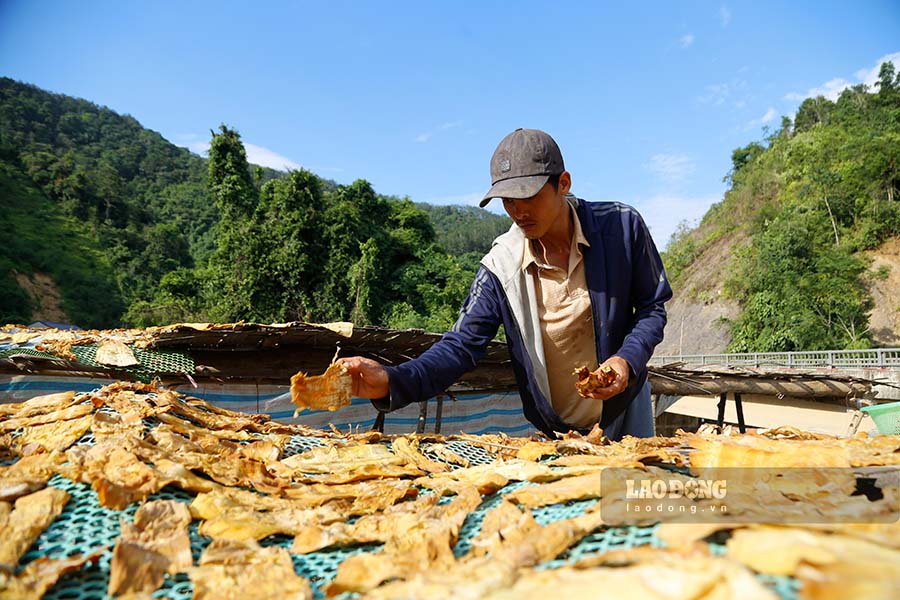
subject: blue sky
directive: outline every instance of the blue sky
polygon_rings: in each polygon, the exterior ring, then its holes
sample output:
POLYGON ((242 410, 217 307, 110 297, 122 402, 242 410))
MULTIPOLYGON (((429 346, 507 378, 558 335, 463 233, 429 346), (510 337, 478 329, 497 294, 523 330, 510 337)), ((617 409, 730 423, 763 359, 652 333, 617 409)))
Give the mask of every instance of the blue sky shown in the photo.
POLYGON ((763 138, 765 126, 776 128, 809 94, 836 94, 845 86, 873 80, 881 60, 892 59, 900 68, 900 3, 895 0, 764 2, 482 2, 392 1, 264 2, 68 1, 0 0, 0 74, 100 104, 134 117, 169 140, 202 153, 212 130, 222 122, 240 131, 252 161, 277 168, 304 167, 340 183, 367 178, 378 192, 434 203, 475 203, 489 186, 489 158, 502 136, 519 126, 545 129, 559 142, 577 195, 590 200, 620 200, 640 209, 661 248, 680 221, 694 222, 723 195, 732 149, 763 138))

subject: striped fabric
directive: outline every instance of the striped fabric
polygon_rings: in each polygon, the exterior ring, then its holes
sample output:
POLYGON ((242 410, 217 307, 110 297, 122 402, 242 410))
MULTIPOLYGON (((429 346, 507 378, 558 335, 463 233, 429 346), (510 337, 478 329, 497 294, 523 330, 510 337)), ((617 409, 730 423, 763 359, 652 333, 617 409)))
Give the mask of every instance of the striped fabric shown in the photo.
MULTIPOLYGON (((304 411, 293 417, 295 406, 290 402, 289 386, 200 384, 196 387, 187 384, 173 388, 178 392, 199 398, 226 409, 251 413, 264 413, 281 422, 302 424, 316 428, 328 428, 330 424, 342 431, 368 431, 373 427, 377 413, 369 400, 355 397, 350 406, 337 411, 304 411)), ((498 394, 474 394, 458 395, 455 400, 444 397, 440 432, 446 434, 463 432, 473 434, 504 432, 510 435, 525 436, 534 432, 535 428, 524 417, 519 396, 515 393, 498 394)), ((64 391, 90 392, 112 382, 103 379, 17 375, 0 375, 0 402, 20 402, 36 396, 64 391)), ((410 433, 416 430, 421 407, 417 404, 413 404, 385 416, 384 431, 388 434, 410 433)), ((432 400, 427 403, 426 432, 435 432, 437 402, 432 400)))

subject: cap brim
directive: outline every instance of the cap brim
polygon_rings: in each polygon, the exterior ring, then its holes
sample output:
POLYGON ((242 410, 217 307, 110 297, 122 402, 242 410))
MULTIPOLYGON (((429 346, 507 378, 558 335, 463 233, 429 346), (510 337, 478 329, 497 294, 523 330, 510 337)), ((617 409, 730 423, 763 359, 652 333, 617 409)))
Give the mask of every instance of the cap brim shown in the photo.
POLYGON ((549 179, 549 175, 535 175, 529 176, 512 178, 500 181, 493 185, 478 205, 483 208, 491 199, 496 197, 505 198, 518 198, 516 199, 529 198, 535 196, 549 179))

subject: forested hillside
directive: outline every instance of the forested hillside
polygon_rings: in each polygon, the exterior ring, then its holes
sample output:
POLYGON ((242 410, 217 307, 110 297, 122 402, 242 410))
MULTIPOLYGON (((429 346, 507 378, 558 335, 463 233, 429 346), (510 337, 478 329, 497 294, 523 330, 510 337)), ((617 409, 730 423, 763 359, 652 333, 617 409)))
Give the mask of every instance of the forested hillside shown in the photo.
POLYGON ((509 218, 499 216, 473 206, 440 206, 419 203, 415 205, 427 213, 435 227, 438 243, 454 256, 476 255, 475 260, 479 260, 487 249, 484 245, 484 240, 492 240, 509 229, 511 222, 509 218))
POLYGON ((0 312, 9 317, 3 322, 24 322, 30 319, 31 294, 38 294, 45 300, 42 318, 55 321, 71 319, 91 325, 116 321, 124 309, 117 287, 115 273, 89 226, 66 214, 11 163, 0 159, 0 228, 4 233, 0 261, 0 308, 0 312), (54 281, 65 281, 66 294, 61 298, 54 281))
POLYGON ((213 137, 209 161, 172 144, 132 119, 86 101, 47 92, 30 85, 0 77, 0 222, 10 240, 0 246, 0 322, 27 322, 38 317, 73 322, 85 327, 158 324, 186 320, 353 320, 359 323, 442 330, 453 322, 474 271, 473 255, 487 250, 496 232, 508 228, 508 220, 477 209, 423 206, 377 194, 364 179, 343 187, 302 170, 288 174, 249 165, 238 133, 223 126, 213 137), (443 218, 437 229, 423 208, 443 218))
MULTIPOLYGON (((793 119, 787 118, 763 140, 733 151, 733 167, 726 179, 730 186, 722 201, 711 208, 696 229, 682 228, 671 240, 663 259, 676 293, 661 353, 677 353, 683 342, 686 319, 691 336, 727 334, 728 350, 737 352, 864 348, 876 343, 870 322, 874 291, 891 275, 889 267, 870 268, 870 255, 900 234, 900 77, 890 63, 883 63, 876 90, 861 85, 845 90, 835 103, 823 97, 805 99, 793 119), (708 321, 715 314, 720 315, 718 332, 708 321)), ((894 294, 891 312, 900 309, 900 294, 894 294)), ((724 350, 695 345, 689 351, 724 350)))

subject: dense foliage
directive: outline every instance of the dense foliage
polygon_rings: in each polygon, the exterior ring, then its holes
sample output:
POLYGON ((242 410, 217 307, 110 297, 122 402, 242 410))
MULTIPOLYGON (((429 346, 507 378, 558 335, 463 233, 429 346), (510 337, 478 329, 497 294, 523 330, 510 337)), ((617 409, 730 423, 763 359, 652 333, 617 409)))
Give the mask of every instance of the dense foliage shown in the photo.
POLYGON ((11 163, 0 159, 0 230, 5 232, 0 259, 0 321, 17 323, 28 322, 33 308, 30 295, 20 286, 16 276, 30 278, 36 272, 42 273, 54 280, 66 282, 58 308, 87 326, 95 326, 116 321, 123 309, 113 270, 108 259, 92 236, 89 227, 75 219, 65 215, 11 163))
POLYGON ((200 320, 229 321, 352 320, 358 323, 443 330, 453 323, 480 257, 509 221, 481 210, 462 207, 433 207, 378 195, 364 179, 343 187, 303 170, 287 174, 249 165, 238 133, 223 126, 212 135, 208 161, 172 144, 131 118, 93 104, 0 77, 0 226, 14 234, 0 248, 0 322, 28 322, 34 314, 35 302, 17 282, 38 273, 49 275, 60 292, 62 308, 69 320, 83 326, 147 325, 200 320))
MULTIPOLYGON (((439 206, 417 203, 416 206, 428 214, 436 230, 438 243, 450 253, 456 256, 474 252, 480 255, 485 253, 484 240, 492 240, 509 229, 511 222, 509 218, 499 216, 473 206, 443 205, 439 206)), ((493 201, 499 203, 499 199, 493 201)))
POLYGON ((792 121, 787 119, 761 143, 755 142, 733 151, 733 168, 726 179, 731 184, 722 202, 712 207, 696 231, 680 229, 663 256, 677 291, 682 271, 709 245, 721 237, 741 231, 749 234, 750 243, 741 250, 726 278, 726 292, 743 307, 740 316, 732 322, 731 352, 866 348, 872 343, 867 321, 872 302, 863 251, 874 249, 887 239, 900 235, 900 78, 891 63, 884 63, 874 91, 862 84, 845 90, 835 103, 823 97, 806 99, 792 121))

